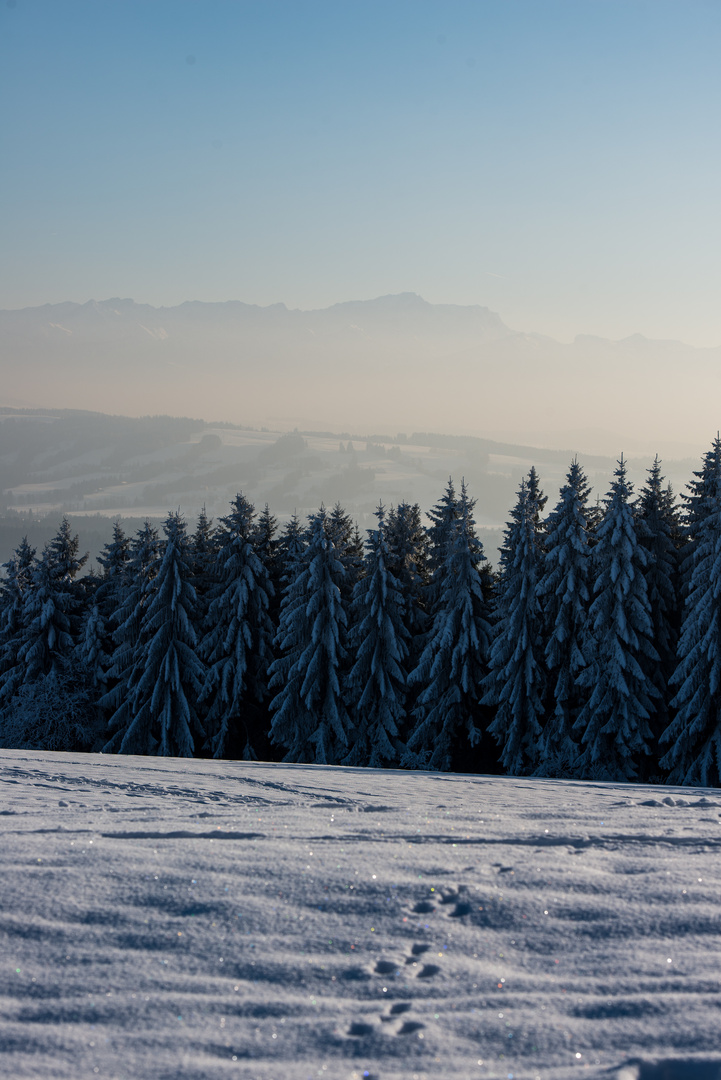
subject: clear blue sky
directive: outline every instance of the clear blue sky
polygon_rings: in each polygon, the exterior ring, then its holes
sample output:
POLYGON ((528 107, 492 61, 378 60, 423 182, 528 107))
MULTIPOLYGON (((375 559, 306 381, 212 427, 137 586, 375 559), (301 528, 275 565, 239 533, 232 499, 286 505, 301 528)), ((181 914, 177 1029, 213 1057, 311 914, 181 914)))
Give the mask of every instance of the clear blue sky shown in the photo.
POLYGON ((0 308, 122 295, 156 304, 230 299, 308 307, 411 290, 431 301, 488 304, 511 325, 568 339, 580 331, 618 337, 634 332, 721 345, 721 4, 716 0, 474 0, 317 0, 0 0, 0 249, 0 308))

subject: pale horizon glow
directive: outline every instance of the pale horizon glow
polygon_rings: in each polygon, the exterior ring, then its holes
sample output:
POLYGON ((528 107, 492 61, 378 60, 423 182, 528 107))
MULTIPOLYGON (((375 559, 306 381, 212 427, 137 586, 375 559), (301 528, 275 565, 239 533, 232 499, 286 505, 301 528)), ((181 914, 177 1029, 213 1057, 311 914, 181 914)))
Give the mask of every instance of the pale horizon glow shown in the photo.
POLYGON ((718 214, 721 10, 717 4, 639 0, 434 2, 234 2, 49 0, 12 0, 0 7, 0 91, 9 107, 3 120, 0 308, 126 296, 156 306, 229 299, 308 310, 388 294, 413 291, 432 303, 477 304, 497 312, 508 326, 570 342, 578 334, 620 339, 637 334, 705 347, 721 345, 721 221, 718 214))

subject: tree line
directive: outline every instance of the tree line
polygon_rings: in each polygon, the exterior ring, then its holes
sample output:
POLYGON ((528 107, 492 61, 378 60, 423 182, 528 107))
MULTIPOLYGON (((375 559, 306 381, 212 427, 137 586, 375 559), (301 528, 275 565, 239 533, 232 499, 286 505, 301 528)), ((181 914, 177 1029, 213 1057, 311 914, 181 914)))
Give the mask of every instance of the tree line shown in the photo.
POLYGON ((179 512, 169 514, 161 536, 149 521, 134 537, 126 536, 119 521, 98 559, 101 572, 79 575, 85 561, 67 518, 39 557, 25 539, 8 562, 0 589, 0 746, 266 760, 718 785, 721 771, 721 440, 717 437, 679 501, 664 480, 657 457, 636 497, 622 456, 605 499, 594 504, 583 468, 573 460, 551 513, 534 467, 522 482, 506 528, 498 573, 488 563, 474 525, 474 500, 450 481, 425 522, 419 505, 379 506, 365 541, 340 504, 279 526, 267 505, 261 513, 240 493, 216 526, 202 512, 192 535, 179 512))

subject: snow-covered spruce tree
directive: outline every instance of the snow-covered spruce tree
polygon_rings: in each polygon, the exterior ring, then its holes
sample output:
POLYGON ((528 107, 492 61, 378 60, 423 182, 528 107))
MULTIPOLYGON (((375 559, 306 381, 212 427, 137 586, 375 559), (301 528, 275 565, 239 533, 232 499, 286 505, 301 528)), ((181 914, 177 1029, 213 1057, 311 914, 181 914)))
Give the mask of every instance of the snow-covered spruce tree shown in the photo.
POLYGON ((107 673, 111 663, 108 651, 109 636, 105 619, 96 598, 87 610, 82 622, 79 638, 75 648, 74 659, 77 666, 83 673, 86 682, 93 692, 96 701, 106 693, 108 680, 107 673))
POLYGON ((271 727, 271 741, 287 749, 283 761, 309 761, 321 764, 335 764, 348 753, 350 722, 342 696, 340 669, 346 654, 342 643, 347 622, 340 587, 346 573, 329 535, 327 512, 322 508, 309 518, 307 545, 295 564, 296 575, 289 581, 281 603, 280 625, 275 641, 277 658, 270 667, 270 689, 277 691, 270 705, 274 715, 271 727))
POLYGON ((703 456, 701 469, 693 472, 695 479, 689 482, 687 489, 681 496, 684 512, 685 523, 692 537, 695 535, 696 527, 702 525, 708 516, 709 506, 713 504, 719 489, 719 477, 721 473, 721 435, 717 434, 710 448, 703 456))
POLYGON ((264 567, 269 581, 272 586, 272 592, 269 596, 268 614, 274 629, 274 635, 277 630, 282 589, 281 579, 283 571, 281 559, 281 542, 278 536, 278 524, 277 519, 270 511, 267 502, 264 509, 258 516, 254 531, 253 546, 264 567))
POLYGON ((676 542, 681 527, 671 489, 665 486, 658 457, 656 457, 636 505, 636 513, 639 541, 647 555, 647 564, 644 570, 652 624, 652 639, 658 659, 641 658, 641 666, 659 691, 649 720, 655 745, 670 723, 669 698, 669 682, 676 664, 676 650, 680 622, 679 573, 679 553, 676 542))
POLYGON ((545 543, 537 589, 541 608, 547 677, 546 719, 539 743, 537 775, 575 775, 579 756, 579 737, 573 730, 585 697, 577 683, 578 675, 585 665, 583 643, 587 633, 591 567, 586 509, 589 495, 589 487, 582 467, 574 460, 571 465, 557 504, 545 523, 545 543))
POLYGON ((258 515, 253 532, 255 552, 264 564, 271 579, 280 575, 278 526, 277 518, 271 512, 267 502, 262 512, 258 515))
POLYGON ((327 515, 327 533, 334 546, 336 556, 345 572, 342 580, 339 584, 345 610, 349 610, 355 585, 364 572, 364 544, 357 525, 345 511, 340 503, 336 503, 331 511, 327 515))
POLYGON ((346 697, 354 722, 353 744, 342 764, 377 767, 397 763, 404 748, 400 734, 405 715, 406 675, 404 663, 408 655, 409 634, 404 622, 404 599, 397 580, 388 568, 389 550, 385 535, 385 511, 381 502, 376 512, 378 526, 376 530, 369 530, 365 574, 354 586, 349 643, 355 661, 346 679, 346 697))
MULTIPOLYGON (((422 685, 411 682, 410 676, 417 668, 427 643, 434 613, 440 601, 439 591, 440 571, 455 534, 455 524, 458 519, 458 500, 452 478, 450 476, 444 493, 434 507, 427 513, 431 523, 425 528, 421 525, 420 510, 416 522, 413 508, 400 514, 391 512, 388 533, 392 571, 397 574, 406 603, 407 626, 410 632, 409 655, 406 665, 408 690, 406 701, 407 723, 403 736, 406 740, 416 723, 412 715, 416 699, 423 689, 422 685), (421 526, 422 536, 417 533, 415 525, 421 526), (398 555, 394 555, 397 545, 398 555)), ((406 760, 420 763, 420 758, 406 755, 406 760)))
POLYGON ((208 517, 206 506, 203 505, 197 519, 196 528, 190 540, 189 547, 190 560, 194 576, 208 571, 213 562, 218 550, 218 546, 212 519, 208 517))
POLYGON ((439 501, 429 512, 430 524, 427 529, 428 541, 428 567, 430 575, 428 602, 431 615, 437 590, 433 580, 439 568, 444 564, 448 550, 455 540, 455 523, 460 517, 459 500, 456 494, 452 478, 449 478, 444 494, 439 501))
POLYGON ((278 544, 278 560, 280 572, 279 580, 281 594, 285 591, 286 587, 295 575, 296 564, 305 550, 307 539, 306 530, 295 512, 282 529, 278 544))
POLYGON ((261 725, 265 720, 264 704, 269 695, 267 683, 268 668, 272 660, 273 627, 269 617, 269 605, 274 592, 267 569, 255 550, 254 508, 241 493, 231 502, 231 513, 221 520, 216 576, 218 581, 210 594, 205 633, 199 650, 207 668, 200 701, 206 704, 205 724, 207 733, 207 747, 215 758, 225 757, 231 752, 247 760, 258 757, 255 748, 265 735, 261 725))
POLYGON ((542 515, 548 500, 544 494, 540 486, 540 478, 533 464, 529 472, 527 484, 528 488, 528 498, 533 510, 533 517, 536 540, 540 550, 542 546, 546 527, 541 515, 542 515))
POLYGON ((69 659, 76 643, 82 615, 80 594, 75 580, 77 574, 87 560, 89 555, 79 556, 79 537, 72 534, 69 520, 65 516, 54 538, 50 541, 33 570, 30 587, 26 590, 23 614, 23 628, 17 661, 25 667, 23 682, 30 683, 53 672, 58 673, 69 659))
POLYGON ((484 561, 483 547, 476 535, 473 515, 474 501, 469 499, 464 482, 456 506, 456 517, 450 517, 444 531, 442 560, 434 573, 433 588, 434 605, 431 625, 417 666, 408 679, 420 689, 413 711, 414 723, 402 761, 403 766, 447 770, 451 767, 453 754, 469 744, 474 747, 482 735, 478 725, 481 712, 479 701, 481 684, 488 671, 491 632, 487 598, 484 594, 482 568, 484 561))
POLYGON ((575 725, 583 746, 580 764, 581 775, 600 779, 631 780, 638 775, 638 763, 653 752, 653 735, 649 723, 659 693, 648 673, 648 665, 658 660, 652 641, 653 627, 645 577, 648 556, 640 543, 634 510, 631 504, 632 486, 627 478, 626 463, 621 456, 605 506, 604 514, 596 534, 596 545, 593 552, 594 596, 589 610, 588 633, 583 649, 587 665, 579 675, 579 685, 589 694, 575 725))
POLYGON ((541 554, 537 538, 538 504, 524 479, 519 490, 517 502, 511 513, 511 520, 506 528, 501 556, 501 572, 497 589, 495 618, 488 674, 484 682, 484 704, 496 707, 496 714, 488 729, 501 749, 501 761, 506 773, 513 775, 528 774, 537 766, 540 749, 546 676, 544 658, 543 623, 537 587, 541 570, 541 554))
POLYGON ((681 494, 683 529, 684 534, 680 554, 680 588, 682 603, 689 594, 695 565, 697 544, 697 533, 705 520, 718 492, 719 483, 718 478, 721 468, 721 436, 717 435, 710 449, 703 457, 701 469, 694 472, 694 478, 687 486, 687 490, 681 494))
POLYGON ((111 541, 105 545, 97 560, 103 571, 101 583, 98 588, 96 598, 103 616, 107 618, 113 615, 122 601, 122 594, 126 584, 126 573, 128 569, 131 552, 131 540, 126 536, 119 519, 113 522, 113 532, 111 541))
POLYGON ((159 565, 160 543, 156 529, 148 520, 133 539, 119 594, 120 602, 110 618, 114 645, 107 674, 110 690, 98 701, 108 718, 109 737, 103 752, 118 752, 133 716, 132 709, 133 677, 140 654, 140 637, 142 620, 146 609, 148 592, 159 565))
POLYGON ((345 573, 338 582, 341 594, 341 606, 346 615, 347 622, 339 628, 339 641, 342 657, 339 669, 339 678, 342 688, 353 661, 348 645, 353 593, 356 584, 362 577, 365 571, 364 544, 357 524, 345 511, 339 502, 336 503, 328 514, 327 523, 328 535, 334 546, 336 555, 345 573))
POLYGON ((97 732, 96 714, 90 702, 89 683, 85 672, 75 661, 75 648, 80 630, 84 592, 75 578, 87 558, 78 556, 78 536, 72 536, 68 520, 64 518, 56 535, 46 547, 41 558, 31 567, 30 580, 24 591, 15 670, 15 694, 4 703, 0 723, 2 745, 45 749, 86 750, 94 743, 97 732))
POLYGON ((197 599, 197 619, 200 625, 207 615, 207 597, 215 582, 214 573, 219 547, 219 540, 212 520, 208 516, 204 505, 198 516, 195 532, 190 537, 188 548, 188 560, 197 599))
POLYGON ((669 682, 678 689, 670 704, 678 712, 661 737, 661 746, 669 748, 659 764, 669 771, 669 782, 711 786, 721 786, 721 460, 715 475, 708 468, 705 478, 705 494, 696 506, 693 521, 693 560, 678 646, 678 665, 669 682))
POLYGON ((25 536, 10 560, 3 565, 5 576, 0 585, 0 710, 14 697, 24 680, 25 668, 17 658, 23 641, 24 615, 27 592, 31 588, 35 564, 35 552, 25 536))
POLYGON ((185 524, 179 513, 171 513, 164 524, 166 540, 157 573, 147 584, 144 610, 141 621, 138 655, 129 684, 131 720, 119 746, 120 753, 183 757, 192 757, 197 743, 204 734, 197 716, 196 702, 204 681, 205 670, 197 654, 197 638, 193 618, 196 599, 188 562, 188 543, 185 524))
POLYGON ((437 608, 442 602, 442 576, 440 572, 455 541, 456 533, 456 524, 460 516, 458 496, 450 476, 444 493, 436 504, 427 514, 430 522, 426 529, 426 552, 425 574, 422 592, 422 609, 425 616, 425 632, 414 642, 416 658, 412 671, 418 666, 418 661, 427 643, 427 635, 437 608))
POLYGON ((278 587, 274 603, 275 607, 274 636, 274 648, 280 624, 282 601, 288 592, 290 585, 295 579, 300 570, 300 564, 307 546, 308 536, 307 528, 298 516, 296 511, 282 528, 278 541, 277 557, 278 563, 278 587))
POLYGON ((416 666, 422 650, 423 636, 428 626, 428 618, 425 608, 427 587, 430 580, 428 565, 429 537, 423 526, 419 505, 402 502, 396 508, 389 511, 384 532, 388 548, 387 567, 397 580, 404 601, 403 622, 409 637, 408 643, 409 655, 405 670, 410 671, 416 666))
POLYGON ((74 665, 66 664, 37 681, 21 685, 16 695, 0 713, 0 746, 6 748, 83 752, 97 749, 98 738, 101 734, 92 690, 74 665))
POLYGON ((86 609, 75 651, 75 662, 83 671, 96 699, 100 699, 108 690, 108 670, 111 666, 113 650, 112 625, 122 602, 124 591, 127 587, 127 576, 131 544, 122 527, 117 519, 113 524, 112 538, 96 558, 102 569, 102 576, 94 582, 94 588, 87 598, 86 609))

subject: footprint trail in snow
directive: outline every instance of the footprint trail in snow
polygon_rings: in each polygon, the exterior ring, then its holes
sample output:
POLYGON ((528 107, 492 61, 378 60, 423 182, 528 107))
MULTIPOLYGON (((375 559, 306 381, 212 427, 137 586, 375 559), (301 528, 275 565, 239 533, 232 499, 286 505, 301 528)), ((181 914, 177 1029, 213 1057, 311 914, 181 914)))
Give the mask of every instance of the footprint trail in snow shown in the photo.
POLYGON ((0 756, 0 1075, 24 1078, 139 1080, 483 1080, 564 1080, 571 1076, 628 1080, 721 1080, 719 1029, 721 795, 712 791, 334 768, 1 751, 0 756))

